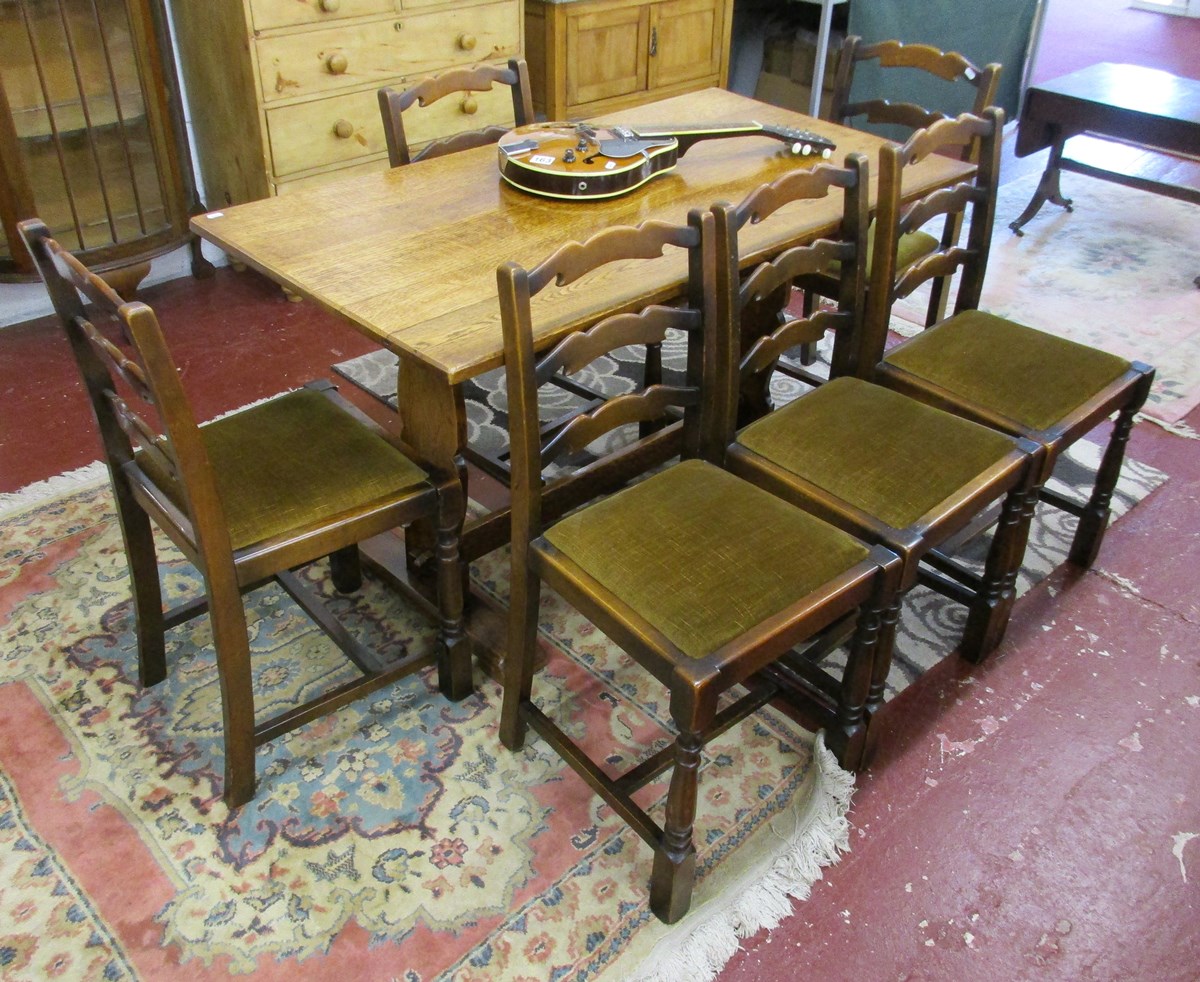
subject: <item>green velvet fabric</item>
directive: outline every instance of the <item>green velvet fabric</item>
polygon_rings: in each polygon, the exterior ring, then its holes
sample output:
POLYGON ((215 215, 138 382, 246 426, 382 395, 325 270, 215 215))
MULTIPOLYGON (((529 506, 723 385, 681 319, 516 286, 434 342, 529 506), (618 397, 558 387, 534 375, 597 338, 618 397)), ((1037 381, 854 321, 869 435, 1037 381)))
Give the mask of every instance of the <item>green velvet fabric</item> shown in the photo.
MULTIPOLYGON (((900 236, 897 249, 897 269, 903 269, 920 258, 937 250, 940 245, 938 238, 920 229, 900 236)), ((875 241, 875 223, 872 219, 868 233, 865 272, 868 277, 872 270, 875 241)), ((836 261, 830 264, 829 275, 839 275, 841 262, 836 261)))
MULTIPOLYGON (((201 426, 228 524, 233 547, 237 549, 413 487, 426 479, 426 473, 406 456, 316 392, 303 389, 201 426)), ((180 489, 159 472, 150 474, 182 506, 180 489)))
POLYGON ((884 388, 849 376, 831 381, 746 427, 737 438, 742 445, 898 529, 908 527, 1013 450, 1013 439, 884 388))
POLYGON ((982 311, 962 312, 913 338, 884 357, 886 362, 1007 416, 1033 431, 1052 427, 1127 371, 1131 363, 1104 351, 1061 338, 982 311))
POLYGON ((544 537, 658 629, 689 657, 700 658, 754 627, 862 560, 868 551, 862 543, 765 492, 703 461, 687 460, 565 518, 548 530, 544 537))

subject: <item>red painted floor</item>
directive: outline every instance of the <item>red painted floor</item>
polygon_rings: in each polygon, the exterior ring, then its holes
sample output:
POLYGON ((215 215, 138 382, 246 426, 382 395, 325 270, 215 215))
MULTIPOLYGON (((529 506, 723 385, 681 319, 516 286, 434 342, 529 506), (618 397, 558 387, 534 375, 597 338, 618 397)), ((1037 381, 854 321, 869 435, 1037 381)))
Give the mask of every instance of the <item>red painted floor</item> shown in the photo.
MULTIPOLYGON (((952 655, 885 708, 879 757, 860 781, 851 813, 852 849, 775 932, 750 939, 721 975, 721 982, 773 980, 1196 980, 1200 978, 1200 600, 1200 444, 1144 423, 1135 428, 1130 454, 1167 472, 1171 479, 1112 528, 1095 569, 1082 575, 1060 571, 1019 602, 1006 642, 983 667, 969 667, 952 655)), ((146 290, 143 298, 158 309, 203 418, 329 372, 329 365, 369 349, 353 331, 307 304, 291 304, 255 274, 223 269, 210 281, 179 280, 146 290)), ((96 460, 99 448, 68 351, 55 326, 47 320, 0 330, 0 493, 96 460)), ((1123 59, 1111 47, 1089 60, 1174 60, 1177 34, 1200 25, 1114 8, 1112 18, 1155 18, 1156 49, 1123 59)), ((371 402, 347 384, 342 390, 367 407, 371 402)), ((1051 20, 1068 5, 1051 2, 1051 20)), ((1200 409, 1187 422, 1200 431, 1200 409)))

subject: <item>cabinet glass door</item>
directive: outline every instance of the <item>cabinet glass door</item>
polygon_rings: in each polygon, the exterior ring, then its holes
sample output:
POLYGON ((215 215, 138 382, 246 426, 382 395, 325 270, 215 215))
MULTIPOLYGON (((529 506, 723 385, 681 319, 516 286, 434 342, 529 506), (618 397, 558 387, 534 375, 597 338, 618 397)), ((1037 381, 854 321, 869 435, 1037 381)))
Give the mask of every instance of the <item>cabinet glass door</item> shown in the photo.
POLYGON ((162 175, 170 172, 153 129, 155 117, 147 108, 148 100, 165 100, 161 92, 148 94, 137 47, 145 41, 134 28, 125 0, 0 0, 0 159, 5 187, 0 194, 7 244, 0 246, 0 271, 8 271, 25 258, 14 250, 14 221, 37 215, 67 248, 89 254, 94 262, 121 253, 121 245, 171 235, 174 221, 162 175))

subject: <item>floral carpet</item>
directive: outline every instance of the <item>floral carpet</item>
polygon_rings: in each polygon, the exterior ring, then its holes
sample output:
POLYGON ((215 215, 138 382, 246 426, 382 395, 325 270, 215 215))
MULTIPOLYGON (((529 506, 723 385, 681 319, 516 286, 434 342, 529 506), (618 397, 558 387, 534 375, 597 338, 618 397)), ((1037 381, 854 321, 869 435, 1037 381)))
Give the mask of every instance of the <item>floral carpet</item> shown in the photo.
MULTIPOLYGON (((231 813, 221 801, 220 703, 207 617, 168 632, 168 680, 150 690, 139 690, 125 560, 106 478, 0 514, 0 693, 0 975, 5 979, 213 979, 250 974, 256 979, 454 980, 708 978, 736 947, 737 933, 775 924, 848 843, 847 810, 852 783, 809 732, 767 707, 705 748, 696 836, 700 882, 692 914, 669 932, 646 909, 651 851, 536 737, 519 754, 506 751, 497 739, 498 687, 479 678, 479 693, 455 705, 442 699, 429 673, 414 676, 273 742, 258 753, 259 792, 251 803, 231 813)), ((665 692, 565 604, 545 598, 540 635, 551 657, 537 684, 541 704, 616 769, 645 745, 667 741, 665 692)), ((337 651, 280 590, 264 587, 248 598, 260 714, 304 691, 336 683, 346 669, 337 651)), ((331 600, 354 633, 386 652, 431 645, 433 629, 393 594, 369 583, 361 593, 331 600)), ((162 583, 171 599, 200 591, 196 571, 165 545, 162 583)), ((503 556, 473 569, 477 587, 503 597, 505 569, 503 556)), ((645 804, 660 807, 666 783, 645 789, 645 804)), ((329 595, 326 571, 318 565, 309 578, 329 595)))
MULTIPOLYGON (((1001 186, 981 308, 1043 330, 1156 366, 1157 376, 1144 413, 1166 423, 1177 423, 1200 402, 1200 291, 1193 282, 1200 270, 1200 210, 1196 205, 1072 173, 1062 175, 1062 192, 1073 201, 1073 212, 1047 203, 1018 237, 1008 227, 1032 197, 1040 175, 1029 175, 1001 186)), ((912 322, 924 323, 925 303, 917 294, 898 312, 912 322)))

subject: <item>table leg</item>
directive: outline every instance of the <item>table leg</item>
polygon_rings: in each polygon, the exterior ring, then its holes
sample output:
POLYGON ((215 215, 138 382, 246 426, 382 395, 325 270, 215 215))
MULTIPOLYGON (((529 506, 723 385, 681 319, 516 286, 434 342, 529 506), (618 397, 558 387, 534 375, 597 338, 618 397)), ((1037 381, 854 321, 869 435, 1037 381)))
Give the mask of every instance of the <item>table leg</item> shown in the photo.
POLYGON ((1044 203, 1049 202, 1064 208, 1069 212, 1073 210, 1073 202, 1062 195, 1060 187, 1060 164, 1065 144, 1065 137, 1059 137, 1052 146, 1047 164, 1033 197, 1020 216, 1009 225, 1010 229, 1018 235, 1023 235, 1022 227, 1038 213, 1044 203))
MULTIPOLYGON (((416 359, 401 357, 398 370, 398 407, 403 437, 424 460, 443 471, 458 473, 463 484, 463 502, 467 501, 466 468, 463 453, 466 443, 466 425, 465 404, 460 385, 453 385, 442 375, 416 359)), ((432 527, 417 524, 410 535, 409 558, 413 558, 414 548, 431 545, 432 527)))

